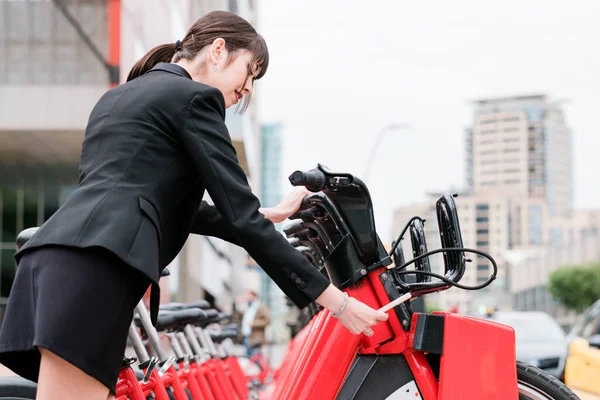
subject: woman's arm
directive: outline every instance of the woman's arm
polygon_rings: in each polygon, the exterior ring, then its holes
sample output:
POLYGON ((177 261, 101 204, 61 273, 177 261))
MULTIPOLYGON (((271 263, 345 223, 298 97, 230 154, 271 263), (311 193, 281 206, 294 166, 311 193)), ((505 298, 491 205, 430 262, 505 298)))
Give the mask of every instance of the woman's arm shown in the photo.
POLYGON ((206 188, 220 213, 226 225, 244 248, 269 276, 298 307, 302 308, 315 301, 336 314, 343 325, 355 334, 361 333, 372 334, 370 326, 387 319, 387 313, 376 310, 353 298, 349 298, 331 283, 299 252, 276 230, 272 222, 259 212, 260 203, 251 190, 244 172, 240 166, 228 132, 224 123, 225 107, 222 95, 218 89, 207 88, 196 94, 188 106, 181 135, 184 146, 189 152, 206 188))
POLYGON ((224 225, 254 259, 298 307, 302 308, 314 301, 330 284, 324 276, 276 230, 272 222, 259 212, 260 204, 252 192, 243 169, 239 165, 235 150, 224 122, 225 109, 222 95, 218 89, 207 88, 197 93, 188 106, 180 133, 184 148, 188 151, 205 186, 221 216, 224 225))
MULTIPOLYGON (((203 200, 193 223, 191 233, 216 237, 222 239, 239 246, 240 243, 224 220, 222 216, 216 208, 203 200)), ((258 211, 264 215, 267 219, 274 223, 282 222, 298 210, 304 197, 311 193, 303 187, 301 188, 295 188, 289 192, 286 196, 277 206, 269 208, 260 208, 258 211)))

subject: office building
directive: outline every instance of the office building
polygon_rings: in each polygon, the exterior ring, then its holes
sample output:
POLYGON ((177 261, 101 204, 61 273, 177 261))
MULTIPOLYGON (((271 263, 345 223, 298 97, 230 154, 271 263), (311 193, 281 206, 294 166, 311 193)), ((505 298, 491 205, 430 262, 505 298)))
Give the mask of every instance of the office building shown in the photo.
MULTIPOLYGON (((561 254, 588 249, 571 260, 589 260, 600 257, 593 252, 594 235, 599 225, 594 211, 573 211, 571 137, 560 103, 551 101, 544 94, 480 100, 475 102, 473 125, 465 131, 465 149, 466 187, 456 199, 464 245, 489 253, 498 262, 498 276, 495 282, 485 289, 473 292, 452 289, 429 297, 434 305, 446 310, 458 305, 459 312, 476 312, 482 305, 509 309, 516 305, 522 308, 534 309, 541 304, 551 304, 540 300, 549 298, 546 288, 549 273, 560 265, 558 257, 533 274, 531 260, 537 257, 522 255, 533 253, 554 253, 559 246, 561 254)), ((435 201, 439 195, 432 196, 427 202, 397 209, 394 219, 394 231, 399 232, 412 215, 420 215, 428 220, 426 227, 429 249, 440 248, 435 211, 435 201)), ((471 286, 482 284, 488 279, 492 271, 490 263, 482 256, 466 255, 474 261, 467 265, 467 271, 461 283, 471 286)), ((441 256, 431 256, 432 269, 443 274, 443 261, 441 256)), ((411 251, 409 239, 403 242, 408 259, 411 251)), ((547 311, 557 313, 560 307, 548 307, 547 311)), ((560 262, 567 263, 568 259, 563 257, 560 262)))
POLYGON ((559 216, 571 210, 573 206, 573 186, 571 133, 566 124, 560 102, 552 102, 544 95, 533 95, 481 100, 476 101, 473 126, 467 133, 466 157, 467 163, 467 177, 474 193, 496 193, 502 196, 542 198, 546 200, 550 216, 559 216))

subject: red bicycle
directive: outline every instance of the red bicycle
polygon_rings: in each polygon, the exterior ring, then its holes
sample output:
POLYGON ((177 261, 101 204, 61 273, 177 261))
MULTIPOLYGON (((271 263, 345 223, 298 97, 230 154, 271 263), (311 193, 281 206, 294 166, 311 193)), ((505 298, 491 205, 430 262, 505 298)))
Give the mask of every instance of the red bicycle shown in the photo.
MULTIPOLYGON (((436 205, 442 249, 427 251, 422 218, 416 216, 410 220, 388 255, 376 233, 370 194, 363 182, 350 174, 334 173, 320 165, 316 169, 306 172, 297 171, 289 178, 292 184, 305 186, 315 193, 306 198, 293 223, 285 232, 305 255, 338 287, 373 308, 390 308, 388 321, 374 326, 374 334, 369 337, 353 335, 327 312, 314 305, 308 308, 313 314, 291 342, 282 367, 276 372, 273 384, 265 390, 254 388, 226 347, 228 338, 216 325, 222 317, 218 312, 184 305, 175 310, 165 306, 159 317, 159 329, 168 331, 173 356, 164 349, 142 302, 138 307, 139 325, 132 321, 130 337, 143 368, 141 374, 135 374, 130 362, 125 363, 119 383, 118 398, 139 400, 148 398, 238 400, 249 398, 284 400, 322 399, 359 400, 365 399, 486 400, 528 399, 545 400, 579 399, 555 378, 534 367, 515 362, 515 332, 509 327, 485 320, 449 313, 413 313, 408 300, 453 287, 474 291, 488 285, 495 279, 497 267, 493 258, 481 251, 464 248, 454 198, 448 194, 441 196, 436 205), (487 257, 495 270, 487 283, 474 287, 463 286, 459 283, 465 272, 468 252, 487 257), (432 273, 428 260, 432 254, 444 253, 445 274, 432 273), (406 231, 410 233, 414 258, 406 263, 399 243, 406 231), (140 333, 140 325, 155 354, 150 358, 140 333)), ((0 381, 0 399, 14 399, 15 382, 0 381)), ((23 395, 21 399, 34 399, 23 395)))
MULTIPOLYGON (((295 337, 275 382, 273 391, 260 397, 266 399, 423 399, 427 400, 512 399, 575 399, 579 398, 558 380, 538 369, 516 361, 514 332, 512 328, 489 321, 451 313, 412 313, 409 302, 404 302, 390 311, 388 321, 374 326, 374 335, 369 337, 352 335, 326 311, 321 310, 295 337)), ((468 290, 477 290, 489 285, 496 277, 497 267, 493 258, 483 252, 463 247, 458 215, 453 196, 445 194, 435 203, 442 249, 427 251, 422 219, 416 216, 410 220, 388 255, 376 233, 371 199, 365 183, 350 174, 332 172, 320 164, 316 169, 307 172, 297 171, 289 177, 292 185, 302 185, 315 193, 305 199, 302 209, 291 218, 296 220, 284 232, 309 255, 309 259, 337 286, 373 308, 381 308, 392 302, 448 289, 453 286, 468 290), (474 287, 458 284, 465 272, 468 252, 487 257, 495 270, 487 283, 474 287), (399 242, 409 228, 415 258, 405 263, 399 242), (442 252, 446 271, 443 276, 431 272, 428 257, 442 252), (405 277, 410 274, 417 275, 412 282, 405 277), (406 268, 415 263, 414 270, 406 268)))

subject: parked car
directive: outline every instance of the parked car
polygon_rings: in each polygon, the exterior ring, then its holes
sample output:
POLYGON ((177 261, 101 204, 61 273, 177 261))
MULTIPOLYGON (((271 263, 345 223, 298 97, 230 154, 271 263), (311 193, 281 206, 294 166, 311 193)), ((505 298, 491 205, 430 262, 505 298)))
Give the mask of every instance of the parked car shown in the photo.
POLYGON ((600 395, 600 299, 595 304, 588 308, 581 319, 575 325, 567 337, 568 343, 568 352, 566 356, 564 380, 568 387, 582 390, 593 394, 600 395))
POLYGON ((565 355, 567 347, 566 343, 566 335, 555 320, 549 315, 543 312, 532 312, 512 311, 502 312, 501 311, 490 313, 487 317, 492 320, 510 326, 515 330, 516 344, 516 357, 518 361, 524 362, 539 368, 552 375, 559 378, 562 372, 559 366, 560 359, 565 355))

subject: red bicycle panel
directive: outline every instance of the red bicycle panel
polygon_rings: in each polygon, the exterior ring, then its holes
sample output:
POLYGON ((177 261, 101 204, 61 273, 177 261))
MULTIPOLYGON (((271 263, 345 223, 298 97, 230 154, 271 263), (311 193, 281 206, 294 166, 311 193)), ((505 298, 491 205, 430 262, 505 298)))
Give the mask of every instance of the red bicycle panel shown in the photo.
POLYGON ((457 314, 435 312, 434 314, 445 316, 443 354, 441 358, 439 394, 439 400, 503 400, 518 399, 518 393, 516 369, 515 337, 514 330, 510 327, 490 321, 457 314))

